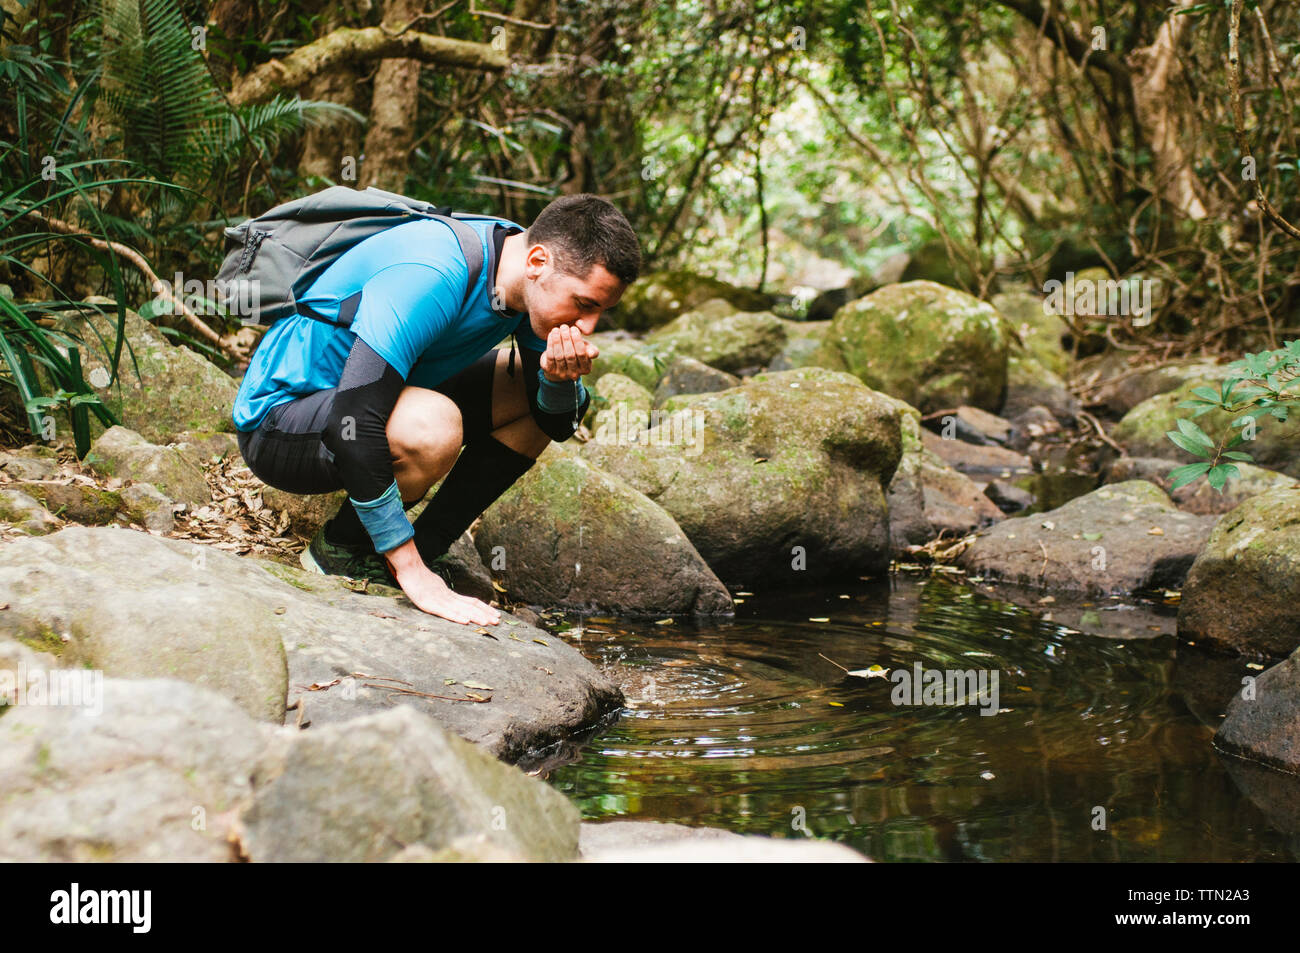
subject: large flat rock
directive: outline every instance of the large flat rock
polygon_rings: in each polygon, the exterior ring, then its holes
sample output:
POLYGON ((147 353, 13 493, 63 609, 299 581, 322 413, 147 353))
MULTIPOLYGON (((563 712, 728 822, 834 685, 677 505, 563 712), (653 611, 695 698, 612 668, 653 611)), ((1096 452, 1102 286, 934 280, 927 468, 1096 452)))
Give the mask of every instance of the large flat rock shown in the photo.
POLYGON ((115 528, 74 527, 43 537, 17 540, 0 548, 0 601, 10 605, 0 616, 0 631, 59 651, 65 664, 91 663, 111 676, 174 678, 206 686, 234 700, 252 716, 279 724, 288 703, 290 723, 319 725, 347 720, 405 705, 422 711, 456 734, 509 761, 530 760, 622 707, 619 689, 563 640, 504 613, 498 626, 467 627, 423 613, 397 591, 381 587, 373 594, 352 591, 343 578, 318 576, 272 562, 235 556, 212 547, 115 528))

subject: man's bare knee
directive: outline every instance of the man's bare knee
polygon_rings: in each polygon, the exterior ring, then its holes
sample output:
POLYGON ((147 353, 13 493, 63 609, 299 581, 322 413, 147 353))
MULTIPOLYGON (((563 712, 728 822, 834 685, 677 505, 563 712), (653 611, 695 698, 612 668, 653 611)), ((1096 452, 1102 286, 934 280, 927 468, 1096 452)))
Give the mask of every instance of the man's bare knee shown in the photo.
POLYGON ((395 470, 413 471, 428 479, 430 484, 444 476, 454 463, 462 443, 462 422, 459 410, 453 401, 441 393, 426 388, 406 387, 400 396, 388 421, 387 434, 395 470))

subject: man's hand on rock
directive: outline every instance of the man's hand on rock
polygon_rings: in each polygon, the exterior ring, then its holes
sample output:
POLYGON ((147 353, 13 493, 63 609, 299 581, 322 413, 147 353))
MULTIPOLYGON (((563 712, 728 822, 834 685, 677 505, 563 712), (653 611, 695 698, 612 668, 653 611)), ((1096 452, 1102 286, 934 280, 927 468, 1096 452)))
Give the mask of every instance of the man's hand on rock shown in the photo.
POLYGON ((478 625, 497 625, 500 620, 499 612, 480 600, 455 593, 440 576, 425 565, 412 539, 393 550, 383 554, 404 592, 418 608, 426 612, 461 624, 478 625))
POLYGON ((580 330, 574 325, 562 325, 552 329, 548 335, 547 348, 541 358, 541 368, 548 379, 557 382, 568 380, 573 381, 591 372, 592 362, 599 354, 598 348, 585 340, 580 330))

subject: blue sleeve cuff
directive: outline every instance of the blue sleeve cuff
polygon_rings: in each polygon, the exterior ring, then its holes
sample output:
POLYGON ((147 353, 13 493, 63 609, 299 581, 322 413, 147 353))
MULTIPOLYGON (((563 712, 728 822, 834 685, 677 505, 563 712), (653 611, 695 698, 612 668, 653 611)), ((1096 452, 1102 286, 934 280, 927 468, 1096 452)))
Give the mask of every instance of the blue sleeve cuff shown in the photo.
POLYGON ((395 479, 381 496, 370 502, 352 501, 360 520, 370 536, 376 550, 380 553, 386 553, 414 537, 414 530, 404 511, 398 486, 395 479))
POLYGON ((568 381, 554 382, 547 379, 544 372, 539 368, 538 373, 539 387, 537 397, 538 406, 544 413, 566 413, 581 405, 586 395, 585 387, 580 378, 576 383, 568 381))

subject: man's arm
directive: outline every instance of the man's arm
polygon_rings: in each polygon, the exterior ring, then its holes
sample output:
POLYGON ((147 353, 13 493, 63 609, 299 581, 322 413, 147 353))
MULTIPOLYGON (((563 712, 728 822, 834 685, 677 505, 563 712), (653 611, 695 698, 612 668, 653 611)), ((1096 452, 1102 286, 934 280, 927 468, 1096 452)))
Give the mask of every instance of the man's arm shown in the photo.
POLYGON ((386 553, 413 537, 413 529, 405 514, 394 474, 386 425, 416 358, 450 328, 463 297, 468 276, 466 267, 442 269, 423 264, 401 263, 381 270, 363 285, 357 315, 351 329, 357 336, 343 369, 336 396, 322 432, 322 442, 333 453, 349 497, 378 552, 386 553))
POLYGON ((540 364, 542 353, 522 345, 518 350, 520 357, 531 415, 542 431, 555 441, 562 442, 570 438, 576 431, 575 419, 580 423, 590 403, 590 395, 581 380, 557 382, 542 379, 540 364))

